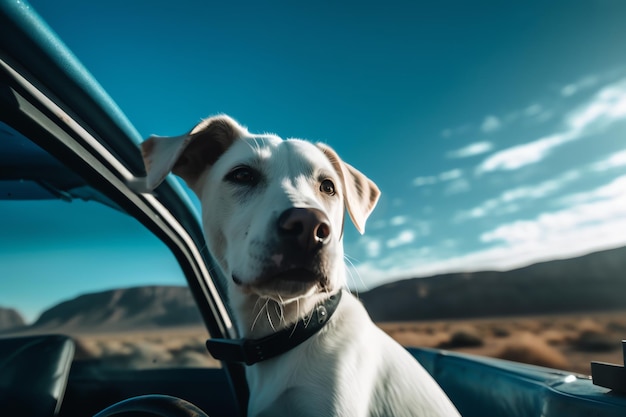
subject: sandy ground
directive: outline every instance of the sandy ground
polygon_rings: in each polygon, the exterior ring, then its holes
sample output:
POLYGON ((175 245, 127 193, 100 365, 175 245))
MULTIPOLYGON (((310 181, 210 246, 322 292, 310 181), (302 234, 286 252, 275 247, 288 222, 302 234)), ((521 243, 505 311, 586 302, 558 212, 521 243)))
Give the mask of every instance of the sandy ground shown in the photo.
POLYGON ((505 359, 566 370, 584 374, 590 374, 590 361, 596 361, 623 364, 621 340, 626 339, 626 311, 543 316, 421 322, 379 323, 380 327, 400 343, 406 346, 416 346, 440 348, 461 352, 505 359))
MULTIPOLYGON (((483 319, 388 323, 379 323, 380 327, 400 343, 406 346, 430 347, 500 358, 588 374, 591 360, 623 364, 620 340, 626 339, 626 311, 600 313, 483 319)), ((173 329, 110 333, 74 334, 77 343, 76 358, 80 360, 100 359, 102 366, 143 368, 191 366, 220 367, 219 363, 206 352, 205 343, 208 336, 206 330, 201 327, 190 327, 173 329)))
POLYGON ((208 338, 208 332, 203 326, 194 327, 121 332, 91 333, 71 334, 76 343, 75 360, 92 360, 97 359, 102 367, 144 369, 170 367, 221 367, 220 362, 212 358, 206 349, 205 343, 208 338))

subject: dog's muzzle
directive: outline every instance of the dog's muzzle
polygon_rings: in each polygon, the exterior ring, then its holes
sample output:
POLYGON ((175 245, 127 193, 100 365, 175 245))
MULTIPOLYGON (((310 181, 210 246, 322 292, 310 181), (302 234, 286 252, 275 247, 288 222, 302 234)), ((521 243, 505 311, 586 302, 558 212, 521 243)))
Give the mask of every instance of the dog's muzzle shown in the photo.
POLYGON ((319 250, 331 240, 331 229, 330 222, 325 213, 320 210, 312 208, 291 208, 284 211, 279 217, 277 223, 277 227, 278 235, 283 245, 290 247, 296 246, 297 250, 304 254, 310 254, 319 250))
MULTIPOLYGON (((313 208, 289 208, 279 215, 274 226, 273 237, 265 266, 255 280, 253 286, 299 292, 304 288, 316 283, 324 289, 328 284, 327 270, 328 260, 328 255, 323 249, 331 244, 332 236, 332 230, 330 222, 327 216, 323 211, 313 208)), ((238 285, 245 285, 239 278, 233 275, 232 280, 238 285)))

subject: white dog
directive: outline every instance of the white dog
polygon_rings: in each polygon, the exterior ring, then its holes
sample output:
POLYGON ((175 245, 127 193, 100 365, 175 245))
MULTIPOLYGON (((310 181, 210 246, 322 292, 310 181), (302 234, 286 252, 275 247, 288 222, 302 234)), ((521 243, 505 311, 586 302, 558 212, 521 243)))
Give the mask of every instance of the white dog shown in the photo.
POLYGON ((253 135, 226 115, 203 120, 187 134, 176 137, 151 137, 141 145, 147 172, 147 188, 154 189, 170 171, 182 177, 200 199, 205 236, 211 252, 228 281, 229 300, 240 335, 244 338, 237 342, 209 341, 209 349, 217 358, 247 362, 246 374, 250 392, 248 416, 459 416, 458 412, 437 384, 409 353, 373 324, 361 303, 347 291, 342 239, 346 208, 357 230, 363 233, 366 220, 376 204, 380 193, 376 185, 353 167, 345 163, 327 146, 294 139, 284 140, 274 135, 253 135))

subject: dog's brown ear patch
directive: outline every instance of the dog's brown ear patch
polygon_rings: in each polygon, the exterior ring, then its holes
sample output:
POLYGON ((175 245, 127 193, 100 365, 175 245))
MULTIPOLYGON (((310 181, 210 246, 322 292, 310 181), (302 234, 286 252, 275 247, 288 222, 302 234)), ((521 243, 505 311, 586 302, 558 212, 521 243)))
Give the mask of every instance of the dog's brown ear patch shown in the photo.
POLYGON ((246 130, 231 118, 225 115, 221 115, 206 119, 197 125, 188 134, 172 137, 152 136, 141 144, 142 153, 147 174, 146 183, 146 188, 151 191, 160 184, 170 171, 184 179, 187 184, 192 188, 202 173, 214 163, 231 145, 236 139, 246 134, 246 130))
POLYGON ((344 198, 347 210, 357 230, 363 235, 366 221, 373 210, 380 196, 380 191, 376 184, 359 171, 350 165, 342 161, 335 151, 325 144, 319 143, 317 145, 327 157, 339 175, 342 181, 344 192, 344 198))

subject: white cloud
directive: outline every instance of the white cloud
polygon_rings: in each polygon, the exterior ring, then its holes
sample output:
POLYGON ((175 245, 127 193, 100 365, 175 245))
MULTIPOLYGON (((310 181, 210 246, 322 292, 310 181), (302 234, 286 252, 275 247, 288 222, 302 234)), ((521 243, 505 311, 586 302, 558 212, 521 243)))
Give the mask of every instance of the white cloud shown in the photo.
POLYGON ((579 139, 586 135, 604 130, 617 121, 626 118, 626 79, 622 79, 601 89, 586 103, 568 114, 565 118, 565 130, 529 143, 515 146, 496 153, 484 160, 475 171, 479 174, 501 170, 516 170, 525 166, 539 162, 551 154, 555 148, 568 142, 579 139))
POLYGON ((444 191, 444 195, 450 195, 462 193, 467 192, 471 189, 470 183, 464 178, 460 178, 453 181, 447 185, 444 191))
POLYGON ((356 247, 346 247, 346 253, 350 253, 354 256, 355 254, 366 259, 382 261, 388 258, 389 254, 384 252, 385 247, 392 249, 410 244, 420 237, 428 236, 431 232, 431 225, 428 221, 411 219, 410 217, 400 215, 387 220, 378 220, 375 224, 376 228, 370 228, 370 230, 376 229, 378 232, 361 237, 356 244, 356 247), (389 229, 389 226, 404 226, 400 229, 389 229), (397 231, 394 237, 388 238, 393 231, 397 231), (388 230, 381 232, 383 228, 388 230))
POLYGON ((510 202, 521 199, 536 199, 543 198, 561 189, 565 185, 574 181, 580 178, 581 174, 579 170, 570 170, 555 178, 545 181, 533 186, 522 186, 504 192, 500 197, 501 201, 506 202, 510 202))
POLYGON ((591 252, 619 247, 626 245, 626 235, 615 231, 626 230, 626 219, 622 217, 599 223, 590 223, 574 229, 563 229, 557 233, 545 234, 531 230, 538 239, 518 239, 499 244, 490 248, 455 256, 440 256, 440 248, 425 248, 419 252, 413 248, 407 248, 407 251, 396 251, 395 256, 391 261, 383 263, 372 261, 356 265, 356 269, 368 289, 387 282, 408 278, 430 276, 437 274, 456 272, 469 272, 489 270, 503 271, 518 268, 542 261, 575 257, 591 252))
POLYGON ((601 128, 611 124, 616 120, 626 117, 626 79, 620 81, 605 87, 595 94, 593 100, 571 113, 567 118, 568 125, 573 129, 580 131, 593 127, 597 127, 601 128))
POLYGON ((415 237, 414 231, 410 230, 405 230, 400 232, 397 236, 387 241, 386 244, 388 248, 396 248, 396 247, 408 244, 414 241, 415 237))
POLYGON ((394 216, 396 217, 392 217, 390 221, 390 225, 395 226, 403 225, 404 224, 408 221, 408 217, 406 216, 394 216))
MULTIPOLYGON (((519 120, 521 117, 534 118, 541 121, 544 121, 550 118, 552 114, 550 111, 546 110, 539 103, 534 103, 523 109, 516 110, 501 116, 492 115, 487 115, 480 124, 479 128, 481 132, 489 134, 495 132, 512 123, 519 120)), ((446 139, 476 130, 474 125, 466 124, 458 127, 446 128, 441 131, 441 136, 446 139)), ((479 147, 475 154, 472 148, 468 149, 469 154, 465 156, 470 156, 485 152, 491 149, 483 150, 479 147)), ((459 156, 450 155, 449 157, 465 157, 462 152, 459 156)), ((482 142, 481 145, 487 143, 489 142, 482 142)))
POLYGON ((413 186, 418 187, 435 184, 437 181, 437 177, 433 176, 421 176, 423 177, 418 177, 413 180, 412 182, 413 186))
POLYGON ((371 258, 376 258, 380 256, 382 247, 380 240, 368 238, 364 243, 367 256, 371 258))
POLYGON ((447 157, 450 158, 465 158, 482 154, 491 151, 493 148, 493 143, 486 141, 476 142, 468 145, 462 148, 452 151, 448 152, 447 157))
MULTIPOLYGON (((522 117, 531 118, 540 121, 549 120, 552 116, 552 112, 546 109, 540 103, 534 103, 520 110, 514 110, 504 115, 498 116, 492 114, 485 117, 479 126, 480 132, 489 134, 497 131, 514 122, 519 121, 522 117)), ((492 145, 488 142, 480 142, 472 144, 465 148, 450 152, 448 158, 461 158, 480 154, 488 151, 492 149, 492 145)), ((441 136, 446 139, 476 130, 473 125, 467 124, 462 126, 451 128, 447 128, 441 131, 441 136)))
POLYGON ((445 182, 455 180, 461 178, 463 174, 463 171, 459 169, 455 169, 443 172, 435 176, 424 176, 415 178, 412 182, 413 186, 418 187, 437 184, 439 182, 445 182))
POLYGON ((568 201, 580 203, 563 209, 543 213, 531 220, 520 220, 503 224, 481 235, 481 240, 493 247, 453 257, 443 246, 418 248, 412 247, 397 249, 391 256, 377 261, 373 260, 356 266, 357 271, 369 288, 398 279, 425 276, 453 272, 467 272, 483 270, 508 270, 547 260, 573 257, 596 251, 618 247, 626 245, 626 174, 605 185, 585 193, 573 195, 568 201))
POLYGON ((421 236, 426 236, 430 234, 431 232, 431 223, 426 221, 413 221, 412 225, 417 233, 421 236))
MULTIPOLYGON (((510 245, 522 243, 538 243, 557 240, 566 245, 571 245, 562 237, 574 235, 582 230, 593 230, 604 224, 610 224, 616 221, 626 221, 626 175, 614 180, 606 185, 585 193, 578 193, 563 200, 574 204, 567 208, 553 212, 544 213, 532 220, 520 220, 499 226, 495 229, 482 234, 480 240, 485 243, 500 241, 510 245)), ((612 233, 617 232, 614 228, 612 233)))
MULTIPOLYGON (((592 190, 558 197, 568 186, 595 173, 626 166, 626 151, 619 151, 585 166, 577 167, 551 179, 528 186, 514 187, 469 210, 457 214, 456 219, 461 220, 513 212, 539 199, 550 198, 551 207, 538 215, 500 224, 482 233, 479 237, 485 246, 469 253, 459 253, 461 248, 447 248, 441 243, 421 248, 415 243, 424 233, 408 219, 400 233, 387 240, 383 239, 372 245, 372 252, 379 255, 355 267, 369 287, 396 279, 431 275, 439 273, 484 270, 507 270, 546 260, 572 257, 599 250, 626 245, 626 174, 592 190)), ((593 92, 575 109, 562 118, 561 128, 537 140, 502 150, 486 157, 478 169, 478 173, 518 169, 541 161, 565 144, 603 131, 626 119, 626 77, 593 92)), ((463 173, 455 179, 454 169, 435 175, 417 178, 414 182, 417 186, 438 184, 449 187, 465 179, 463 173)), ((492 151, 494 146, 489 142, 477 142, 447 153, 447 158, 463 158, 492 151)), ((547 112, 543 106, 534 104, 519 111, 516 118, 526 117, 538 120, 547 112)), ((571 95, 599 85, 599 81, 578 83, 563 91, 571 95)), ((505 117, 498 120, 499 128, 510 121, 505 117)))
POLYGON ((381 229, 387 227, 387 221, 383 219, 379 219, 372 222, 368 222, 368 230, 376 230, 381 229))
POLYGON ((445 138, 448 138, 466 133, 471 130, 471 126, 467 124, 460 126, 451 128, 447 128, 445 129, 441 132, 441 136, 445 138))
POLYGON ((445 171, 447 172, 442 172, 438 177, 440 181, 448 181, 460 178, 462 175, 462 171, 459 169, 453 169, 455 170, 445 171))
POLYGON ((570 239, 578 240, 583 238, 588 240, 591 233, 595 236, 594 242, 598 240, 602 241, 616 231, 616 224, 626 224, 626 214, 618 206, 626 207, 626 198, 622 197, 606 201, 601 201, 587 204, 551 213, 544 213, 534 220, 518 221, 500 226, 494 230, 481 234, 481 241, 486 243, 497 242, 502 242, 508 245, 540 245, 545 246, 547 242, 551 242, 568 247, 580 246, 580 242, 571 242, 570 239))
POLYGON ((570 170, 556 177, 531 186, 522 186, 510 189, 503 192, 498 197, 486 200, 480 205, 469 210, 458 212, 455 217, 455 221, 462 221, 474 218, 481 218, 491 214, 504 214, 514 212, 518 210, 519 206, 513 203, 520 200, 532 200, 544 198, 555 193, 561 189, 566 185, 580 178, 582 174, 580 170, 570 170))
POLYGON ((544 122, 551 119, 554 115, 553 111, 544 108, 541 104, 536 103, 529 106, 523 110, 523 115, 530 119, 532 119, 538 122, 544 122))
POLYGON ((533 104, 524 109, 524 114, 529 117, 535 116, 541 114, 543 107, 539 104, 533 104))
POLYGON ((561 96, 568 97, 574 95, 582 90, 590 88, 596 85, 599 81, 598 77, 592 76, 588 76, 573 83, 564 86, 561 90, 561 96))
POLYGON ((626 150, 620 151, 615 153, 604 159, 592 165, 592 169, 595 171, 606 171, 610 169, 619 167, 626 166, 626 150))
POLYGON ((535 163, 540 161, 550 154, 554 148, 570 141, 577 139, 577 135, 572 132, 559 133, 525 144, 512 147, 496 153, 484 160, 477 169, 478 174, 500 170, 515 170, 527 165, 535 163))
POLYGON ((522 122, 530 120, 532 122, 545 122, 553 117, 553 111, 546 109, 539 103, 533 103, 525 108, 518 110, 511 111, 504 116, 499 118, 500 126, 498 127, 502 128, 516 122, 522 122))
POLYGON ((493 115, 488 115, 484 120, 481 126, 481 130, 486 133, 490 133, 495 131, 501 128, 502 127, 502 123, 501 122, 497 117, 493 115))
MULTIPOLYGON (((598 200, 609 199, 617 199, 626 197, 626 175, 618 177, 609 183, 603 186, 590 191, 572 194, 561 199, 561 204, 566 205, 573 205, 582 204, 598 200)), ((626 206, 618 207, 622 212, 626 213, 626 206)))

